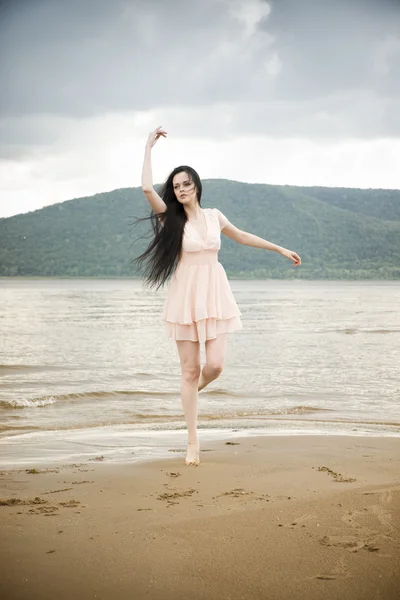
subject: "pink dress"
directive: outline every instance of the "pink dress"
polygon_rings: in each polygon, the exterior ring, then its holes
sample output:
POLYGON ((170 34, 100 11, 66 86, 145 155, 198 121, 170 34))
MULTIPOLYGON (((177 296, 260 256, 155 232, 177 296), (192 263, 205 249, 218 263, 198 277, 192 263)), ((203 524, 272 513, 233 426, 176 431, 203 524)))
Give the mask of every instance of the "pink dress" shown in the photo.
POLYGON ((181 257, 177 267, 171 279, 162 313, 168 335, 172 340, 187 340, 203 342, 216 338, 219 334, 242 329, 241 314, 233 295, 224 268, 218 261, 218 254, 221 244, 220 230, 228 223, 228 219, 216 208, 205 208, 204 212, 207 229, 204 240, 190 223, 186 221, 183 239, 181 257))

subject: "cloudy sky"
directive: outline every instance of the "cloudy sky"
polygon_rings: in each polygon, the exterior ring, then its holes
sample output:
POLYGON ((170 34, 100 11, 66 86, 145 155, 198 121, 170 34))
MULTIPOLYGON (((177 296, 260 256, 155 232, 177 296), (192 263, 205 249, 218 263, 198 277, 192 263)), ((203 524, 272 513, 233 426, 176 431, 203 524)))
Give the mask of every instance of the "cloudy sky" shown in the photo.
POLYGON ((140 184, 143 150, 149 131, 162 124, 169 136, 159 141, 153 151, 154 183, 160 182, 179 164, 191 164, 203 178, 226 178, 244 181, 282 184, 388 188, 400 189, 400 0, 0 0, 0 217, 15 215, 68 199, 140 184))

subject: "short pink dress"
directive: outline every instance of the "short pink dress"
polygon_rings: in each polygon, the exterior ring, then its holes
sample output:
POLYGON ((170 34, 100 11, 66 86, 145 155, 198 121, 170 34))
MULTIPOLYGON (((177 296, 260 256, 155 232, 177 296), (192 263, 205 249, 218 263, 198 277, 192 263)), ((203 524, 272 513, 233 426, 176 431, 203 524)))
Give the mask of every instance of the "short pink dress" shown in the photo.
POLYGON ((218 254, 221 244, 221 229, 228 223, 228 219, 216 208, 205 208, 204 212, 207 229, 204 240, 187 220, 183 237, 181 257, 170 282, 162 314, 166 327, 168 337, 174 340, 187 340, 203 342, 214 339, 220 334, 242 329, 241 314, 233 295, 224 268, 218 261, 218 254))

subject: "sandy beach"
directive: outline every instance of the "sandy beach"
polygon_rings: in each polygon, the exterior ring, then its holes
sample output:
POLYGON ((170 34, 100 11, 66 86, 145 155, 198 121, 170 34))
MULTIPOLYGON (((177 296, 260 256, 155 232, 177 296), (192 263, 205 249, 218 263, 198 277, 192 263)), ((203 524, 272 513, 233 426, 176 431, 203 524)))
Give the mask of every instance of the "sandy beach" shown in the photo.
POLYGON ((171 458, 162 461, 108 466, 101 456, 83 463, 35 470, 20 469, 1 471, 1 580, 0 595, 3 600, 138 599, 170 600, 309 599, 394 600, 400 598, 400 438, 316 436, 250 437, 235 442, 217 441, 203 446, 200 467, 187 467, 183 464, 184 448, 171 448, 171 458))

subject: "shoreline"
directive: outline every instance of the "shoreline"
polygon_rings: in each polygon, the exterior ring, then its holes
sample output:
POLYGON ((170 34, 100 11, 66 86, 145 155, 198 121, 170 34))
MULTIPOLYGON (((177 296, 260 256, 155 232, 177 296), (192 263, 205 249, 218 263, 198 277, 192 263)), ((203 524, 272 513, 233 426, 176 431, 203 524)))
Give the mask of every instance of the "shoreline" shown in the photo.
POLYGON ((214 440, 204 444, 199 468, 183 465, 184 456, 177 452, 165 459, 121 464, 91 461, 40 470, 36 474, 22 468, 0 471, 0 527, 3 543, 0 549, 3 571, 0 592, 4 600, 49 600, 57 597, 61 600, 116 597, 120 600, 148 598, 152 600, 235 600, 251 598, 274 600, 338 600, 396 600, 400 594, 400 438, 394 437, 292 435, 288 436, 250 436, 229 440, 214 440))
MULTIPOLYGON (((37 430, 20 433, 6 433, 0 436, 0 470, 7 470, 31 468, 38 466, 56 468, 65 463, 89 462, 99 460, 116 465, 140 464, 144 462, 159 460, 168 460, 171 447, 179 445, 183 454, 185 450, 187 434, 184 422, 179 428, 133 429, 132 423, 76 428, 37 430)), ((264 426, 241 427, 238 420, 237 429, 230 424, 227 428, 209 427, 209 421, 198 422, 201 448, 212 443, 259 438, 289 438, 303 437, 396 439, 400 439, 400 428, 398 423, 387 422, 383 423, 346 421, 341 420, 281 419, 282 418, 263 420, 264 426), (269 427, 264 423, 268 421, 269 427)))

